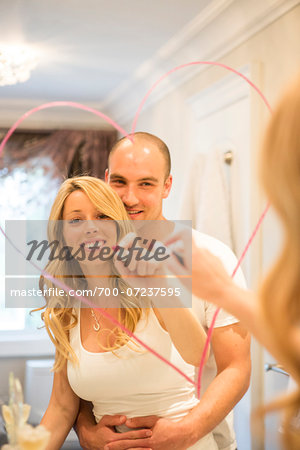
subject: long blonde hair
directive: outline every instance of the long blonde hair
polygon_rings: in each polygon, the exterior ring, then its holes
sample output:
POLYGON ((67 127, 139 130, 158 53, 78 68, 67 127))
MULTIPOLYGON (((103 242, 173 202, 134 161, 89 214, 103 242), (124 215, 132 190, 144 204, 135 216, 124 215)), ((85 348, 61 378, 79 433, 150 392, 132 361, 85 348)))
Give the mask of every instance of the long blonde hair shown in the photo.
POLYGON ((300 350, 293 340, 293 330, 300 329, 300 77, 298 77, 282 98, 271 119, 266 133, 260 161, 260 177, 270 202, 281 219, 284 232, 284 241, 281 254, 264 281, 260 293, 262 311, 267 325, 272 331, 275 343, 281 355, 281 362, 298 384, 298 390, 286 398, 274 402, 264 409, 269 410, 283 408, 284 414, 283 426, 284 430, 284 443, 287 449, 300 448, 300 429, 296 430, 293 423, 300 410, 300 350))
MULTIPOLYGON (((61 250, 64 245, 62 234, 62 224, 64 204, 69 195, 76 190, 80 190, 86 194, 96 209, 110 218, 118 222, 119 239, 134 229, 120 198, 106 183, 99 179, 87 176, 69 178, 61 185, 50 212, 48 227, 48 236, 49 242, 58 241, 57 253, 61 250)), ((67 358, 76 364, 77 358, 69 342, 69 331, 76 325, 78 320, 73 308, 74 297, 70 298, 69 294, 66 292, 63 297, 46 296, 47 304, 42 314, 46 329, 57 350, 53 371, 61 370, 67 358)), ((55 259, 50 261, 44 269, 47 273, 62 280, 71 289, 82 288, 85 279, 78 262, 74 260, 70 261, 55 259), (66 274, 73 274, 66 277, 66 274)), ((138 297, 120 294, 120 304, 124 313, 122 318, 119 308, 119 320, 122 324, 133 333, 142 313, 138 297)), ((119 292, 127 292, 125 283, 112 264, 109 281, 112 291, 116 286, 119 292)), ((105 350, 115 350, 128 342, 129 336, 117 327, 113 331, 117 337, 114 346, 106 346, 105 350)), ((42 275, 40 279, 40 288, 50 293, 49 287, 55 287, 54 283, 42 275)))

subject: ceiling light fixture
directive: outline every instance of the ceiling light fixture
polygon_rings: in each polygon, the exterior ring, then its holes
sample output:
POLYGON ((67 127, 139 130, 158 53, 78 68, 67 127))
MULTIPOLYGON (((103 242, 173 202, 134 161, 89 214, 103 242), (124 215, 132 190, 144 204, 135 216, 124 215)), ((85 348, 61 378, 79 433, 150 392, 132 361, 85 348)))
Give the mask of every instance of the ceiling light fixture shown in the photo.
POLYGON ((27 81, 30 77, 32 70, 36 68, 37 64, 37 56, 35 52, 30 47, 22 45, 4 45, 0 44, 0 86, 13 85, 17 83, 21 83, 27 81))

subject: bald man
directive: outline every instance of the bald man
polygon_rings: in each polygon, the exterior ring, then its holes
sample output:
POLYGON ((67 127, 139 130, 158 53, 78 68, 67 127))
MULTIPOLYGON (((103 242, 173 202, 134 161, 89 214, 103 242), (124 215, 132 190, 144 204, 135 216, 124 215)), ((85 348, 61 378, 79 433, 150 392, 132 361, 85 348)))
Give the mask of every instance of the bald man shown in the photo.
POLYGON ((135 133, 133 144, 129 139, 124 138, 117 142, 110 152, 109 159, 109 167, 106 171, 106 180, 110 185, 118 194, 123 202, 128 213, 131 219, 136 220, 163 220, 162 205, 162 200, 168 197, 172 185, 171 164, 169 150, 162 140, 155 136, 145 133, 135 133))
MULTIPOLYGON (((205 392, 201 391, 201 401, 187 416, 177 422, 154 416, 140 417, 128 420, 123 416, 105 416, 96 425, 91 409, 91 405, 86 402, 82 402, 76 425, 77 431, 82 447, 89 450, 101 449, 110 450, 142 449, 165 450, 183 450, 191 447, 204 436, 212 431, 218 449, 227 450, 234 450, 236 446, 231 410, 248 389, 251 369, 250 354, 250 339, 248 334, 236 319, 222 311, 219 315, 212 336, 212 351, 203 375, 203 387, 205 392), (113 427, 124 424, 133 430, 118 434, 113 427)), ((163 200, 168 197, 172 184, 170 153, 166 144, 157 137, 151 134, 139 132, 133 135, 133 141, 125 137, 117 142, 111 151, 105 179, 121 198, 129 215, 132 220, 163 220, 163 200)), ((198 242, 220 257, 228 271, 232 272, 236 263, 236 259, 229 248, 215 239, 196 232, 198 242)), ((204 327, 208 329, 215 309, 213 305, 199 299, 193 300, 193 308, 204 327)), ((241 272, 238 276, 239 282, 243 286, 243 278, 241 272)))

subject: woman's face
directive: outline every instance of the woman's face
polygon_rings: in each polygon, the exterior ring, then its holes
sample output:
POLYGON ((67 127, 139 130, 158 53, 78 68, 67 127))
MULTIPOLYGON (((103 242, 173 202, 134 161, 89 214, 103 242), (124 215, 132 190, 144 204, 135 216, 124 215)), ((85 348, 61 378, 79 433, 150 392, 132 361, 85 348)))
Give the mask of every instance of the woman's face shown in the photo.
POLYGON ((85 193, 80 190, 76 190, 69 195, 65 201, 63 213, 63 235, 66 245, 72 248, 72 254, 81 249, 79 253, 80 257, 80 265, 86 265, 90 266, 108 261, 109 255, 113 252, 112 247, 116 245, 117 238, 116 223, 96 208, 85 193), (81 258, 84 253, 85 257, 81 258))

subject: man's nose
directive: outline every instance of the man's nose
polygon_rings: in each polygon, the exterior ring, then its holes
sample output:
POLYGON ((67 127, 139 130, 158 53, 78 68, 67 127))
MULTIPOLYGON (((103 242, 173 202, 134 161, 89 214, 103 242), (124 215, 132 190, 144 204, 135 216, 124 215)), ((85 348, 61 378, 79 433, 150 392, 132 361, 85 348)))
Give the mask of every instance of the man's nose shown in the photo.
POLYGON ((128 187, 123 191, 121 198, 121 199, 126 206, 131 207, 137 205, 139 201, 135 191, 134 188, 128 187))

